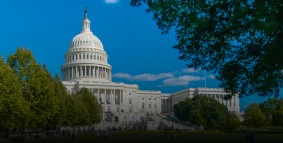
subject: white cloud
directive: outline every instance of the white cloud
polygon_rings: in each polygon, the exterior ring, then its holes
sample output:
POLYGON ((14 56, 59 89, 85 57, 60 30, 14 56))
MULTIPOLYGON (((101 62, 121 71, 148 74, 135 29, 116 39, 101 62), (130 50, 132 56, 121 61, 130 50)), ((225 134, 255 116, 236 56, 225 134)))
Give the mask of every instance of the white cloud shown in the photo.
POLYGON ((105 0, 106 3, 117 3, 119 1, 117 0, 105 0))
POLYGON ((175 77, 173 73, 161 73, 156 75, 154 74, 147 74, 147 73, 134 76, 129 75, 131 74, 121 73, 116 73, 112 75, 114 76, 113 77, 119 78, 123 78, 133 81, 133 80, 142 81, 155 81, 157 80, 166 78, 171 77, 175 77))
POLYGON ((211 74, 211 75, 206 76, 209 78, 215 79, 215 76, 211 74))
POLYGON ((181 71, 187 73, 191 73, 195 72, 199 73, 199 70, 198 69, 196 70, 192 68, 187 68, 189 69, 184 69, 181 71))
POLYGON ((202 78, 198 76, 193 76, 183 75, 185 76, 181 76, 176 78, 175 77, 167 79, 163 81, 163 85, 159 85, 159 87, 170 86, 175 86, 186 85, 191 84, 188 82, 193 81, 197 81, 205 79, 202 76, 202 78))

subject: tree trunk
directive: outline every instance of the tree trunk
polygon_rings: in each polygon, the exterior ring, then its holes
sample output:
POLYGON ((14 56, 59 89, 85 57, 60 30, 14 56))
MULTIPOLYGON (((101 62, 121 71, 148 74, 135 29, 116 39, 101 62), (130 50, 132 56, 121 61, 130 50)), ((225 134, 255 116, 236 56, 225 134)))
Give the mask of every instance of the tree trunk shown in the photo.
POLYGON ((45 139, 45 126, 43 124, 43 139, 45 139))
POLYGON ((23 119, 23 138, 25 142, 25 121, 23 119))

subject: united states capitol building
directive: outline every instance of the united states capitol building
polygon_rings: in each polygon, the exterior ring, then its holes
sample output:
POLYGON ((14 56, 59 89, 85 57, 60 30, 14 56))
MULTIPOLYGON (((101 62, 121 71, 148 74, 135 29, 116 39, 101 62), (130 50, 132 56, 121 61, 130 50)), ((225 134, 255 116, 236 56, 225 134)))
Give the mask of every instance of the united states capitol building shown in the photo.
POLYGON ((173 112, 173 105, 177 104, 178 102, 183 101, 187 98, 191 98, 198 94, 214 98, 228 107, 229 112, 235 112, 237 115, 240 111, 239 102, 239 97, 234 97, 230 100, 227 101, 222 98, 227 94, 223 89, 215 88, 190 88, 171 94, 164 94, 159 91, 155 91, 139 90, 139 86, 135 84, 116 83, 112 81, 112 68, 108 61, 108 56, 101 41, 90 31, 90 21, 87 16, 86 11, 82 23, 82 31, 78 35, 74 37, 69 46, 69 48, 64 56, 65 62, 61 67, 61 75, 63 84, 64 84, 69 92, 75 92, 84 87, 91 91, 103 108, 103 118, 101 123, 94 125, 95 130, 100 129, 126 129, 124 128, 139 130, 157 130, 170 127, 184 129, 196 130, 200 128, 188 122, 183 122, 174 117, 173 112))

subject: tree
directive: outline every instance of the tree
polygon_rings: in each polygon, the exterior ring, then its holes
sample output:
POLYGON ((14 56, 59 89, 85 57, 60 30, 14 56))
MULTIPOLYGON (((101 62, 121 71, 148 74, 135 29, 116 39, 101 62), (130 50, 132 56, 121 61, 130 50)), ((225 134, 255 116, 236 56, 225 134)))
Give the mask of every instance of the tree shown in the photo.
MULTIPOLYGON (((271 119, 272 119, 275 114, 276 113, 274 112, 279 113, 281 112, 276 112, 278 109, 280 105, 279 106, 279 101, 281 101, 276 98, 268 98, 268 101, 264 101, 264 102, 259 104, 259 107, 261 110, 265 115, 270 124, 274 127, 274 131, 276 126, 277 127, 278 127, 276 123, 274 125, 273 123, 271 119)), ((274 119, 273 121, 275 121, 274 119)))
POLYGON ((276 108, 272 116, 272 117, 271 121, 273 126, 276 127, 283 126, 283 100, 281 100, 283 99, 279 100, 276 108))
POLYGON ((51 126, 56 126, 58 129, 58 133, 59 131, 60 126, 64 126, 64 123, 66 119, 66 101, 67 97, 65 96, 69 96, 66 88, 60 80, 60 78, 58 74, 55 75, 54 84, 54 89, 55 95, 58 101, 58 105, 57 106, 58 110, 56 110, 54 114, 52 114, 48 121, 48 124, 51 126))
POLYGON ((283 36, 282 26, 283 24, 282 16, 283 12, 283 1, 271 0, 219 0, 215 1, 193 0, 132 0, 130 6, 140 7, 143 2, 149 6, 145 12, 153 12, 153 20, 157 21, 158 28, 162 30, 162 34, 167 34, 171 29, 175 27, 175 32, 178 43, 173 48, 178 50, 181 55, 178 59, 188 61, 187 68, 201 69, 217 73, 216 78, 221 82, 220 87, 224 88, 226 92, 232 93, 226 99, 230 98, 237 93, 242 97, 257 94, 260 96, 270 96, 274 94, 277 98, 279 95, 279 89, 282 88, 283 78, 282 70, 283 66, 282 48, 283 44, 281 41, 283 36))
POLYGON ((25 137, 25 127, 26 125, 30 127, 36 127, 43 126, 43 130, 46 125, 48 125, 48 121, 57 110, 58 101, 55 95, 54 90, 54 79, 48 71, 45 65, 42 67, 40 63, 39 65, 29 49, 25 50, 23 47, 17 49, 16 54, 10 54, 7 59, 8 64, 13 71, 17 73, 17 79, 22 88, 20 95, 30 104, 25 108, 29 108, 28 116, 24 117, 26 118, 22 120, 22 126, 24 133, 24 139, 25 137))
POLYGON ((89 118, 87 125, 90 126, 100 122, 102 118, 101 115, 101 108, 102 108, 101 104, 99 104, 97 99, 90 91, 85 88, 81 88, 77 93, 76 91, 77 98, 78 96, 81 100, 83 104, 86 108, 88 112, 89 118))
POLYGON ((244 115, 243 115, 245 120, 243 121, 245 126, 250 127, 256 129, 254 128, 264 127, 268 125, 268 122, 265 116, 257 105, 256 103, 251 103, 245 110, 244 115))
POLYGON ((12 70, 17 73, 17 82, 21 85, 22 89, 20 94, 28 104, 30 106, 25 106, 27 107, 29 111, 27 115, 24 119, 20 121, 22 124, 23 137, 25 138, 25 127, 27 123, 34 123, 29 121, 35 117, 35 111, 31 107, 31 103, 36 103, 33 101, 36 101, 34 95, 32 94, 32 90, 30 87, 31 82, 36 81, 35 79, 34 81, 35 76, 34 72, 35 71, 35 66, 37 63, 34 58, 30 50, 28 49, 26 50, 22 47, 18 48, 15 54, 10 54, 7 58, 7 63, 12 70))
POLYGON ((21 121, 26 118, 29 111, 29 104, 21 95, 22 88, 21 84, 19 84, 16 72, 10 68, 8 64, 4 62, 4 58, 3 60, 0 54, 0 107, 0 126, 8 131, 12 129, 21 125, 21 121))
POLYGON ((241 125, 241 121, 240 121, 238 116, 234 113, 230 113, 227 120, 227 127, 229 128, 234 130, 232 131, 237 130, 235 129, 241 125))
POLYGON ((203 126, 206 128, 211 128, 215 129, 222 128, 226 127, 228 114, 228 109, 224 104, 220 103, 213 98, 205 97, 207 96, 197 95, 190 99, 188 98, 184 101, 182 101, 174 105, 173 107, 176 117, 183 121, 187 121, 191 122, 191 123, 199 126, 203 126))

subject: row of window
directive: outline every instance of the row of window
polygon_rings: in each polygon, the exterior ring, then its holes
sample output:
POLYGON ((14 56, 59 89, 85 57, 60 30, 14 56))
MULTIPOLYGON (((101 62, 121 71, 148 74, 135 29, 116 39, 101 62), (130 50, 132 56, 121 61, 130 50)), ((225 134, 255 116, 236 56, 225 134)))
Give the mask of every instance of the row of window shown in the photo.
POLYGON ((101 43, 94 41, 76 41, 78 42, 73 42, 72 41, 71 46, 80 46, 93 44, 97 45, 101 45, 101 43))
POLYGON ((76 55, 68 56, 66 60, 67 60, 67 62, 71 61, 82 60, 95 60, 102 61, 106 62, 106 57, 99 55, 95 56, 97 55, 83 54, 84 55, 78 54, 80 55, 76 55))
MULTIPOLYGON (((120 108, 118 106, 116 109, 116 112, 120 112, 120 108)), ((128 108, 129 112, 132 112, 134 110, 132 108, 128 108)), ((108 107, 107 110, 109 112, 111 112, 111 107, 108 107)))
MULTIPOLYGON (((151 100, 151 98, 147 98, 150 100, 151 100)), ((144 98, 141 99, 144 100, 144 98)), ((156 98, 153 99, 156 100, 156 98)))
MULTIPOLYGON (((142 106, 142 108, 145 108, 145 103, 143 101, 142 106)), ((151 108, 151 104, 148 104, 148 107, 151 108)), ((156 106, 158 105, 154 104, 154 108, 156 108, 156 106)))
MULTIPOLYGON (((97 92, 93 91, 93 95, 94 94, 97 92)), ((131 95, 131 92, 129 92, 129 95, 131 95)), ((99 92, 100 95, 102 92, 99 92)), ((116 95, 117 95, 116 91, 115 94, 116 95)), ((105 93, 108 94, 108 92, 105 93)))

